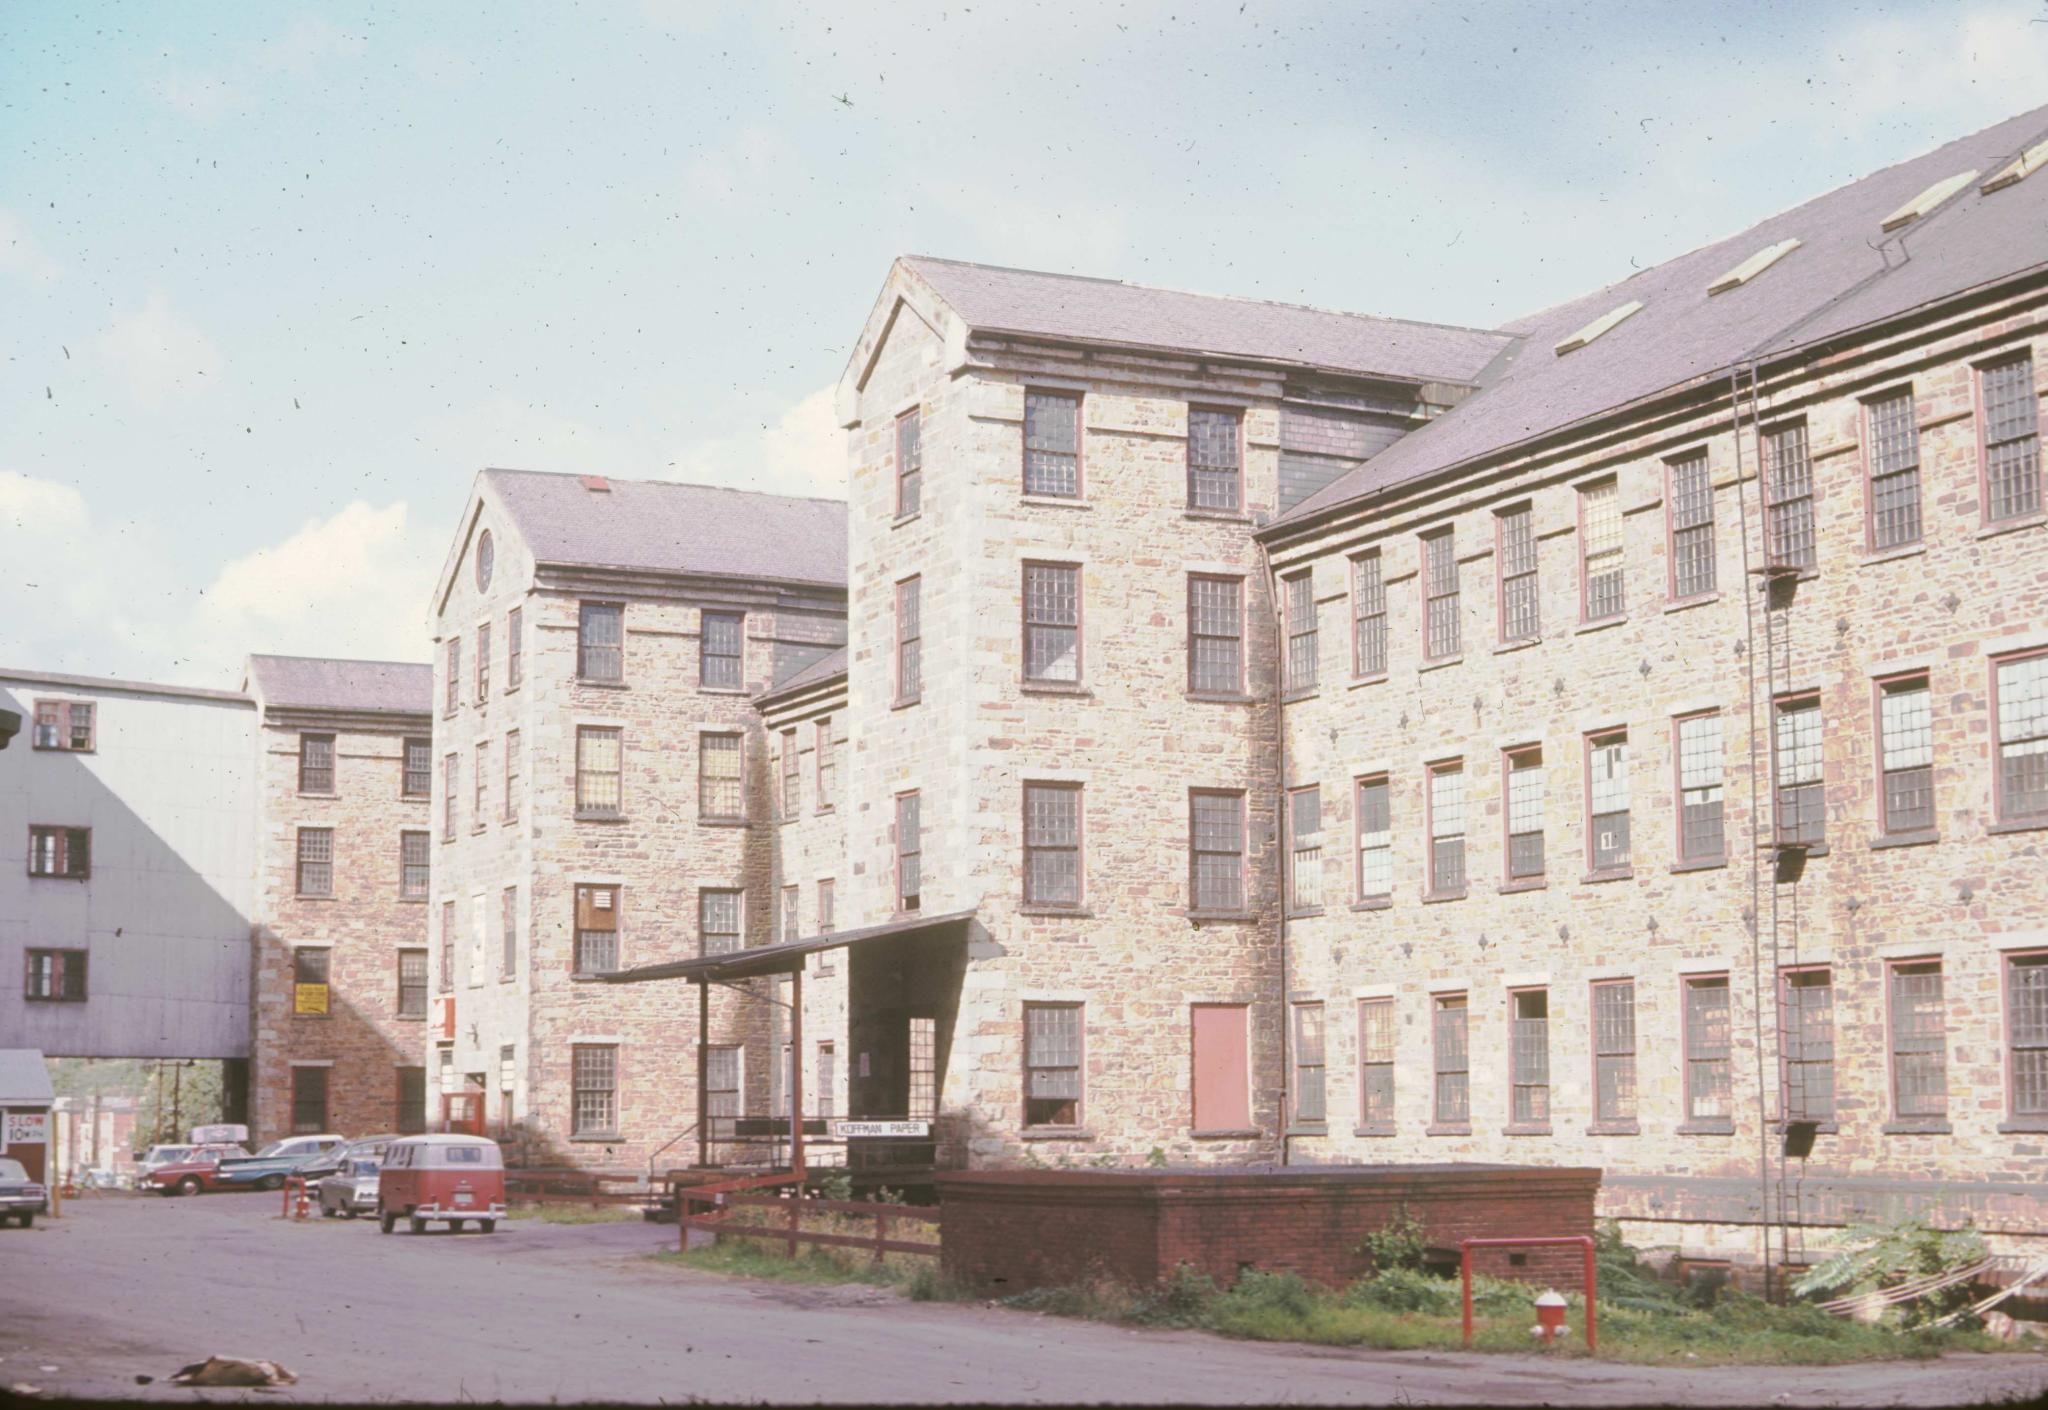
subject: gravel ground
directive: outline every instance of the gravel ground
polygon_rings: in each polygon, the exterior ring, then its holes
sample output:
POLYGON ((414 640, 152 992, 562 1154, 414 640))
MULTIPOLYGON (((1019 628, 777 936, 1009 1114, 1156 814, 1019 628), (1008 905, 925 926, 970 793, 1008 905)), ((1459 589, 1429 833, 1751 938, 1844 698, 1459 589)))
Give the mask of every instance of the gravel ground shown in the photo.
POLYGON ((2048 1398, 2048 1355, 1976 1356, 1831 1368, 1664 1369, 1514 1357, 1374 1352, 1236 1342, 1199 1333, 1137 1331, 977 1306, 914 1304, 877 1289, 793 1287, 735 1280, 649 1263, 643 1255, 673 1246, 674 1230, 634 1223, 560 1226, 513 1220, 493 1235, 380 1235, 371 1221, 279 1221, 275 1196, 223 1195, 177 1200, 105 1194, 70 1202, 62 1219, 0 1232, 0 1391, 25 1382, 57 1396, 98 1399, 563 1402, 1318 1404, 1781 1405, 1934 1405, 2048 1398), (275 1360, 299 1374, 297 1386, 271 1392, 194 1391, 165 1384, 171 1371, 214 1352, 275 1360))

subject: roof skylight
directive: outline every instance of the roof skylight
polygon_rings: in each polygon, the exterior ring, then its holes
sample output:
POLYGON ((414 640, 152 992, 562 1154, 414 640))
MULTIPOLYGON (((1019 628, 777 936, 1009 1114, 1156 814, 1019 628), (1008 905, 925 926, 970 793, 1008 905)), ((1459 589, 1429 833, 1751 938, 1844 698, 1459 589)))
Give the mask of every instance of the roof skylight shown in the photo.
POLYGON ((1988 179, 1980 189, 1982 194, 1990 194, 2009 185, 2015 184, 2036 170, 2048 165, 2048 138, 2023 151, 2015 160, 1988 179))
POLYGON ((1888 232, 1926 215, 1975 180, 1979 173, 1977 169, 1971 169, 1934 184, 1894 211, 1881 222, 1881 229, 1888 232))
POLYGON ((1632 300, 1600 316, 1554 345, 1555 353, 1560 356, 1586 346, 1643 308, 1641 300, 1632 300))
POLYGON ((1802 242, 1795 236, 1763 248, 1726 272, 1710 284, 1707 291, 1710 296, 1722 293, 1745 284, 1800 246, 1802 242))

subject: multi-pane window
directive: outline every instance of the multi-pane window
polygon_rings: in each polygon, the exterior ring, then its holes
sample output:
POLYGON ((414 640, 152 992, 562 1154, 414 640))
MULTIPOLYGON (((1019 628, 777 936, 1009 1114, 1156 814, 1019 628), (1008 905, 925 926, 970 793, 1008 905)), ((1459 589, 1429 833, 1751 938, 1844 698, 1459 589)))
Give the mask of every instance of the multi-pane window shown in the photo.
POLYGON ((1511 1018, 1510 1049, 1511 1123, 1518 1126, 1548 1126, 1550 1118, 1548 995, 1545 989, 1516 990, 1510 994, 1511 1018))
POLYGON ((822 812, 835 808, 837 793, 837 753, 833 730, 833 719, 828 716, 816 721, 814 727, 814 751, 816 778, 817 809, 822 812))
POLYGON ((1318 624, 1312 573, 1305 571, 1283 580, 1283 610, 1286 645, 1284 664, 1284 688, 1290 692, 1309 691, 1317 685, 1319 662, 1318 624))
POLYGON ((921 578, 912 577, 897 584, 895 601, 896 615, 896 702, 905 703, 917 700, 921 694, 921 578))
POLYGON ((401 898, 411 900, 425 900, 431 883, 429 835, 424 831, 402 831, 401 836, 401 898))
POLYGON ((1072 684, 1080 680, 1080 568, 1072 565, 1026 564, 1023 569, 1024 627, 1024 674, 1027 681, 1072 684))
POLYGON ((586 602, 579 605, 578 653, 578 676, 587 681, 616 682, 623 679, 623 605, 615 603, 586 602))
POLYGON ((1360 677, 1383 675, 1387 669, 1387 612, 1382 557, 1377 549, 1351 559, 1352 580, 1353 640, 1354 673, 1360 677))
POLYGON ((397 1016, 401 1018, 425 1018, 427 1011, 427 955, 424 949, 403 949, 398 952, 397 979, 397 1016))
POLYGON ((31 825, 28 870, 30 876, 85 880, 90 874, 90 829, 31 825))
POLYGON ((613 1134, 618 1129, 617 1049, 615 1045, 580 1045, 572 1045, 572 1136, 585 1137, 613 1134))
POLYGON ((1465 804, 1464 773, 1461 762, 1432 765, 1427 773, 1430 852, 1429 890, 1432 895, 1456 895, 1465 889, 1465 804))
POLYGON ((744 815, 743 762, 743 736, 737 733, 723 732, 699 734, 699 809, 701 818, 738 819, 744 815))
POLYGON ((1927 676, 1920 675, 1881 682, 1879 692, 1883 831, 1892 835, 1933 829, 1931 693, 1927 676))
POLYGON ((95 747, 95 706, 93 702, 38 700, 34 706, 33 749, 73 752, 92 752, 95 747))
POLYGON ((2048 653, 1996 662, 1995 683, 1998 769, 1997 784, 1998 814, 2001 821, 2029 821, 2048 816, 2048 653))
POLYGON ((1725 1121, 1731 1117, 1732 1029, 1729 982, 1726 975, 1688 977, 1684 981, 1684 1032, 1686 1117, 1692 1121, 1725 1121))
POLYGON ((401 1134, 422 1134, 426 1127, 426 1069, 420 1065, 397 1068, 397 1131, 401 1134))
POLYGON ((411 798, 425 798, 431 794, 431 739, 409 738, 403 741, 403 756, 401 786, 401 796, 411 798))
POLYGON ((836 1045, 830 1042, 821 1042, 816 1046, 814 1082, 810 1105, 813 1115, 830 1120, 836 1115, 836 1045))
POLYGON ((444 756, 443 803, 442 835, 444 841, 452 841, 456 834, 458 813, 457 794, 459 779, 459 756, 453 753, 444 756))
POLYGON ((1781 1006, 1782 1024, 1780 1061, 1785 1117, 1789 1120, 1833 1121, 1834 1115, 1834 1051, 1831 971, 1821 968, 1789 971, 1781 976, 1781 1006))
POLYGON ((1321 840, 1322 814, 1319 786, 1294 789, 1289 795, 1290 883, 1290 902, 1293 909, 1299 911, 1318 909, 1322 904, 1323 849, 1321 840))
POLYGON ((1077 1126, 1080 1121, 1082 1090, 1082 1010, 1079 1004, 1025 1004, 1024 1012, 1026 1035, 1025 1126, 1077 1126))
POLYGON ((26 952, 25 999, 42 1002, 81 1002, 87 998, 88 951, 81 949, 31 949, 26 952))
POLYGON ((441 908, 438 978, 438 990, 444 993, 453 987, 454 956, 455 904, 452 900, 443 902, 441 908))
POLYGON ((2010 1077, 2010 1116, 2035 1122, 2048 1120, 2048 952, 2008 956, 2006 976, 2008 1062, 2010 1077))
POLYGON ((1392 854, 1390 816, 1390 782, 1386 776, 1358 780, 1355 787, 1357 856, 1356 890, 1360 901, 1384 898, 1391 894, 1392 854))
POLYGON ((921 446, 921 411, 914 409, 897 418, 896 427, 896 516, 902 518, 917 513, 921 508, 922 451, 921 446))
POLYGON ((895 813, 896 879, 897 909, 904 912, 920 910, 921 906, 921 808, 920 795, 914 791, 897 795, 895 813))
POLYGON ((832 934, 836 928, 835 912, 836 888, 834 879, 827 878, 819 880, 816 886, 817 929, 819 934, 832 934))
POLYGON ((1507 876, 1510 883, 1538 879, 1545 874, 1545 782, 1541 747, 1530 747, 1508 751, 1505 758, 1507 809, 1507 876))
POLYGON ((1031 905, 1072 907, 1081 904, 1081 787, 1075 784, 1027 783, 1024 789, 1025 864, 1025 902, 1031 905))
POLYGON ((1469 1122, 1468 1004, 1465 994, 1435 995, 1432 1007, 1432 1051, 1434 1078, 1433 1119, 1437 1125, 1462 1126, 1469 1122))
POLYGON ((1679 854, 1682 862, 1714 861, 1724 855, 1723 802, 1723 751, 1721 718, 1717 712, 1679 718, 1675 725, 1680 805, 1679 854))
POLYGON ((487 789, 486 782, 489 770, 489 742, 478 742, 475 747, 473 775, 472 828, 476 831, 482 831, 487 823, 487 810, 486 805, 487 789))
POLYGON ((800 887, 796 885, 785 885, 781 892, 781 938, 785 943, 799 938, 799 921, 800 887))
POLYGON ((1239 412, 1191 407, 1188 413, 1188 503, 1191 508, 1236 511, 1241 504, 1241 417, 1239 412))
POLYGON ((1243 691, 1243 581, 1236 578, 1193 576, 1188 579, 1189 687, 1193 692, 1235 695, 1243 691))
POLYGON ((518 921, 517 886, 507 886, 501 890, 501 976, 509 978, 516 974, 518 946, 518 921))
POLYGON ((1631 865, 1630 836, 1630 804, 1627 731, 1619 730, 1588 736, 1587 746, 1589 823, 1588 830, 1589 867, 1595 872, 1624 869, 1631 865))
POLYGON ((781 773, 780 808, 782 819, 789 820, 799 816, 801 809, 801 785, 800 763, 796 729, 792 727, 779 732, 781 773))
POLYGON ((475 700, 480 704, 487 702, 491 669, 491 642, 490 627, 487 623, 478 626, 475 671, 475 700))
POLYGON ((580 814, 617 815, 622 811, 622 731, 615 727, 578 726, 576 732, 576 811, 580 814))
POLYGON ((1939 1119, 1947 1114, 1946 1031, 1942 965, 1937 959, 1893 964, 1888 968, 1892 1063, 1893 1115, 1899 1120, 1939 1119))
POLYGON ((300 896, 331 896, 333 892, 333 830, 329 828, 298 828, 297 833, 296 874, 296 891, 300 896))
POLYGON ((1245 908, 1244 871, 1245 834, 1244 825, 1244 796, 1241 792, 1196 791, 1191 794, 1191 899, 1195 911, 1237 912, 1245 908))
POLYGON ((1767 535, 1767 560, 1773 567, 1812 568, 1817 564, 1813 499, 1813 483, 1806 422, 1802 420, 1772 430, 1764 436, 1762 453, 1767 535))
POLYGON ((744 613, 705 610, 701 614, 699 644, 700 685, 706 688, 735 690, 743 688, 744 613))
POLYGON ((1820 844, 1824 835, 1825 805, 1822 750, 1822 720, 1818 696, 1809 696, 1777 701, 1775 714, 1774 760, 1776 835, 1778 842, 1808 846, 1820 844))
POLYGON ((459 636, 451 636, 446 645, 446 672, 444 706, 444 713, 452 716, 459 707, 461 664, 461 640, 459 636))
POLYGON ((743 893, 739 889, 707 888, 699 892, 699 917, 700 953, 707 956, 733 953, 742 948, 743 893))
POLYGON ((1980 369, 1987 520, 1996 522, 2037 513, 2042 509, 2042 481, 2038 419, 2038 401, 2031 354, 2024 354, 1980 369))
POLYGON ((331 794, 335 787, 335 736, 330 733, 301 733, 299 737, 298 791, 302 793, 331 794))
POLYGON ((1712 594, 1717 586, 1713 487, 1706 452, 1702 450, 1668 462, 1668 505, 1671 563, 1671 596, 1678 601, 1712 594))
POLYGON ((908 1021, 908 1094, 906 1115, 913 1119, 928 1119, 936 1115, 937 1087, 936 1020, 929 1016, 912 1016, 908 1021))
POLYGON ((606 973, 618 969, 620 888, 612 885, 578 885, 575 889, 575 941, 572 959, 573 971, 580 974, 606 973))
POLYGON ((1918 434, 1912 389, 1908 388, 1865 403, 1869 487, 1870 541, 1872 548, 1882 550, 1916 542, 1922 537, 1918 434))
POLYGON ((301 946, 293 950, 293 1014, 301 1016, 327 1016, 330 1012, 331 951, 324 947, 301 946))
POLYGON ((1596 1122, 1611 1125, 1633 1123, 1636 1118, 1636 1062, 1635 995, 1633 980, 1596 982, 1591 988, 1596 1122))
POLYGON ((1433 661, 1457 655, 1461 648, 1459 578, 1453 529, 1446 528, 1423 538, 1423 569, 1425 602, 1424 639, 1425 656, 1433 661))
POLYGON ((1394 1120, 1395 1043, 1394 1002, 1391 996, 1361 1000, 1358 1006, 1360 1081, 1360 1125, 1378 1128, 1390 1127, 1394 1120))
POLYGON ((516 820, 518 810, 520 767, 520 731, 512 730, 507 733, 505 740, 503 819, 508 822, 516 820))
POLYGON ((1526 641, 1539 636, 1541 623, 1537 550, 1532 507, 1526 504, 1496 514, 1499 630, 1502 642, 1526 641))
POLYGON ((1074 498, 1080 494, 1079 457, 1080 396, 1072 393, 1027 391, 1025 400, 1023 485, 1026 494, 1074 498))
POLYGON ((737 1046, 713 1046, 705 1051, 705 1114, 710 1123, 712 1139, 730 1139, 741 1108, 742 1049, 737 1046))
POLYGON ((1293 1004, 1294 1120, 1304 1124, 1318 1124, 1326 1121, 1326 1071, 1325 1062, 1324 1005, 1320 1002, 1293 1004))
POLYGON ((1623 615, 1626 607, 1623 521, 1617 480, 1610 480, 1580 489, 1582 618, 1589 623, 1623 615))
POLYGON ((291 1067, 292 1134, 324 1133, 328 1126, 328 1082, 330 1070, 327 1066, 296 1066, 291 1067))
POLYGON ((517 688, 523 681, 523 608, 515 606, 508 611, 507 624, 506 691, 517 688))

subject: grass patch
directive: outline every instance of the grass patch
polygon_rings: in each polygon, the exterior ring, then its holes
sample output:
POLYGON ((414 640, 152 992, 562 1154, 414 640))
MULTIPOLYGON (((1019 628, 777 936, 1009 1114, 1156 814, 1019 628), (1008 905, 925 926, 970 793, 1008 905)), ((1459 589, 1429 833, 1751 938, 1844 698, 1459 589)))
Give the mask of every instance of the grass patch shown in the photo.
MULTIPOLYGON (((786 1244, 772 1239, 729 1237, 705 1248, 649 1255, 653 1261, 695 1270, 797 1284, 824 1285, 860 1284, 894 1289, 913 1301, 956 1301, 972 1296, 949 1284, 940 1274, 935 1256, 888 1252, 878 1262, 869 1253, 856 1249, 800 1245, 794 1259, 785 1255, 786 1244)), ((874 1230, 870 1220, 835 1214, 806 1214, 800 1227, 808 1231, 869 1236, 874 1230)), ((734 1211, 733 1222, 781 1229, 787 1220, 782 1211, 750 1207, 734 1211)), ((906 1222, 901 1231, 892 1223, 890 1235, 922 1242, 929 1234, 910 1231, 930 1228, 906 1222)))
POLYGON ((510 1206, 507 1215, 508 1219, 560 1225, 577 1225, 643 1221, 644 1216, 638 1209, 599 1205, 545 1205, 524 1204, 510 1206))

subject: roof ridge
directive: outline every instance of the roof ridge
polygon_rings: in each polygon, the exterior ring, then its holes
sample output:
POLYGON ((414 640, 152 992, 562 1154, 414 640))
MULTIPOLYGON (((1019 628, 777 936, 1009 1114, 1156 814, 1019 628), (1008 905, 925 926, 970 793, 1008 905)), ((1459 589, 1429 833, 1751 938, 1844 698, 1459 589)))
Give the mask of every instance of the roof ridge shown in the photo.
POLYGON ((378 658, 344 658, 269 652, 253 652, 248 655, 250 660, 268 660, 359 665, 381 665, 400 666, 431 670, 434 663, 413 661, 397 661, 378 658))
POLYGON ((588 478, 594 474, 610 482, 657 487, 670 487, 700 489, 761 498, 845 506, 848 499, 819 495, 797 495, 777 491, 748 489, 693 480, 620 476, 602 472, 537 470, 518 467, 486 465, 480 473, 495 475, 516 475, 555 479, 588 478))
POLYGON ((1044 278, 1072 280, 1190 297, 1289 309, 1338 317, 1353 318, 1379 323, 1503 337, 1512 336, 1501 329, 1417 319, 1246 295, 1219 293, 1110 277, 1034 269, 920 254, 899 257, 965 268, 972 268, 1044 278))

